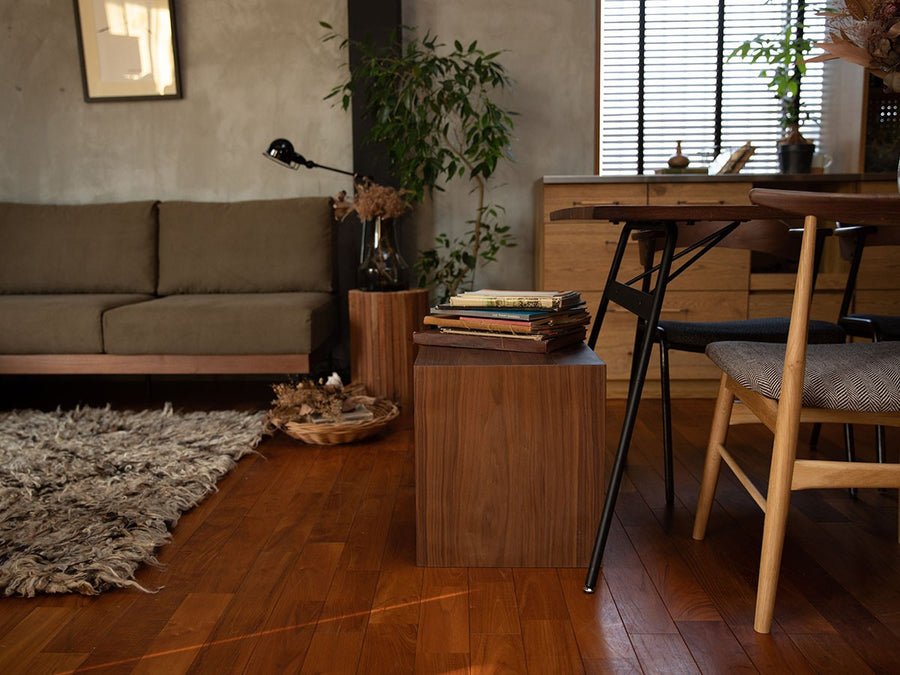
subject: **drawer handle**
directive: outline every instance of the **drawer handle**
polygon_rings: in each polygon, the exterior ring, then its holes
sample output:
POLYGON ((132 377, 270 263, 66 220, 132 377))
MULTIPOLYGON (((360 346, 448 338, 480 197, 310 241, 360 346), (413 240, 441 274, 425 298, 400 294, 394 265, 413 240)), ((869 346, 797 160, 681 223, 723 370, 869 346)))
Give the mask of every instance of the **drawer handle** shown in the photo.
MULTIPOLYGON (((612 240, 606 239, 603 243, 608 246, 617 246, 620 240, 612 240)), ((633 246, 638 244, 638 242, 633 240, 629 240, 626 244, 628 246, 633 246)))
POLYGON ((581 200, 576 200, 571 203, 575 206, 610 206, 621 205, 621 202, 617 200, 615 201, 603 201, 581 200))
POLYGON ((676 205, 723 205, 727 203, 723 200, 694 201, 690 200, 677 200, 676 205))

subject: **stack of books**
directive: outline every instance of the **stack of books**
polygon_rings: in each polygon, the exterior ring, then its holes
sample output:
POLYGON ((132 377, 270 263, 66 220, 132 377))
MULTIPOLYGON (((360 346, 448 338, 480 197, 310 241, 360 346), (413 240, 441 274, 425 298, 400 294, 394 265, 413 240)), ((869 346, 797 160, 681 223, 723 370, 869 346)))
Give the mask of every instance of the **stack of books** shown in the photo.
POLYGON ((413 334, 416 344, 529 352, 548 352, 584 341, 590 317, 578 292, 478 290, 453 296, 447 304, 437 305, 423 321, 429 329, 413 334))

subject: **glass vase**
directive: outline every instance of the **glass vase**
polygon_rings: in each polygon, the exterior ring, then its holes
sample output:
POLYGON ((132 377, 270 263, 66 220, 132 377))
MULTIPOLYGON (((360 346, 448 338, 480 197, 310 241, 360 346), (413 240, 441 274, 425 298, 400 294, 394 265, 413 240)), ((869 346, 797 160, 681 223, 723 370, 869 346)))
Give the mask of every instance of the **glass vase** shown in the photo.
POLYGON ((389 291, 406 290, 409 286, 409 269, 400 252, 396 239, 396 227, 393 219, 377 217, 363 222, 363 228, 360 264, 357 270, 357 285, 359 289, 367 291, 389 291))

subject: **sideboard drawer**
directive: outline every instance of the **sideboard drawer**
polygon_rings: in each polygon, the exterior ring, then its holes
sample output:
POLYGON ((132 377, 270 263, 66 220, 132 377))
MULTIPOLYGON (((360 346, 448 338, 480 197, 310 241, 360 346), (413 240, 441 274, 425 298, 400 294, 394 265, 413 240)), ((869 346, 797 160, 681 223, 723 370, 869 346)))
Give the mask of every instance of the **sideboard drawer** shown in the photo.
MULTIPOLYGON (((543 247, 543 266, 540 287, 547 290, 603 291, 621 231, 621 226, 602 222, 557 221, 545 224, 543 247)), ((631 278, 641 273, 637 241, 629 240, 620 273, 620 281, 631 278)))
POLYGON ((556 210, 578 206, 611 205, 645 205, 647 201, 647 187, 642 184, 596 184, 568 183, 564 184, 544 184, 543 189, 543 219, 549 223, 550 213, 556 210))
POLYGON ((749 193, 753 183, 654 183, 649 186, 648 203, 652 205, 675 205, 684 204, 688 205, 717 204, 750 204, 749 193))

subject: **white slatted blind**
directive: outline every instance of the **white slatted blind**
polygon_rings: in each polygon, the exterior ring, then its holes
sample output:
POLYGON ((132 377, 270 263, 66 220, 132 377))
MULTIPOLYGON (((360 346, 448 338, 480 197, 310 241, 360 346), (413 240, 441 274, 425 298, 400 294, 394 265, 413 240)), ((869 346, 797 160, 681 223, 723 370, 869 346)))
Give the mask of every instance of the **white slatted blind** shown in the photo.
MULTIPOLYGON (((634 174, 638 171, 640 14, 642 4, 646 15, 644 48, 643 173, 665 167, 679 139, 693 166, 705 166, 714 158, 717 115, 721 126, 721 149, 736 148, 751 140, 757 151, 743 171, 760 173, 777 171, 775 144, 780 136, 778 121, 780 113, 779 104, 758 73, 765 65, 727 56, 742 42, 760 33, 778 34, 792 5, 796 10, 796 0, 724 0, 722 87, 717 93, 718 39, 720 28, 720 0, 603 0, 601 7, 601 38, 600 174, 612 175, 634 174), (717 99, 721 96, 721 112, 717 114, 717 99)), ((822 91, 822 63, 810 64, 802 82, 801 99, 812 120, 820 118, 822 91)), ((809 2, 806 9, 804 35, 818 40, 824 35, 824 18, 816 15, 826 2, 809 2)), ((814 142, 818 140, 818 126, 810 120, 800 127, 805 137, 814 142)))

